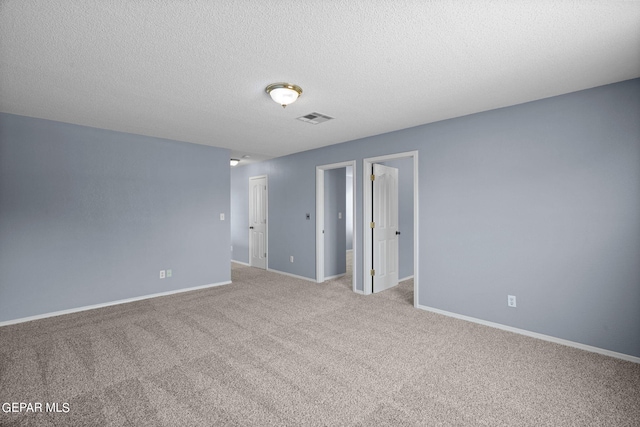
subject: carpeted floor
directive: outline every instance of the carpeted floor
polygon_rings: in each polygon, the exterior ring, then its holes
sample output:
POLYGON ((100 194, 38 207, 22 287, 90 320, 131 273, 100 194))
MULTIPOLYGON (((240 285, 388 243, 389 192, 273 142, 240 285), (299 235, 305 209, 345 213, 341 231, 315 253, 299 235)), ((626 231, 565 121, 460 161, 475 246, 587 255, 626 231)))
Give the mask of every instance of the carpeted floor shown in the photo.
POLYGON ((234 284, 41 320, 0 328, 0 402, 67 403, 69 412, 0 413, 0 425, 77 426, 300 426, 311 425, 396 426, 409 425, 432 426, 640 426, 640 365, 414 309, 410 280, 389 291, 365 297, 353 293, 347 277, 321 285, 234 264, 231 272, 234 284))

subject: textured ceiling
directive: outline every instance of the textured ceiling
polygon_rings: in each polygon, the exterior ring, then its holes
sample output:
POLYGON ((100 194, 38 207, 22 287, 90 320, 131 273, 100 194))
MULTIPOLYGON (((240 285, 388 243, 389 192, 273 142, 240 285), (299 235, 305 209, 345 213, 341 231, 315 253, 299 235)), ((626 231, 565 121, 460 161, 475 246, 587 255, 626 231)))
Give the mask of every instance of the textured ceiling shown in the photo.
POLYGON ((318 1, 104 0, 0 0, 0 111, 108 129, 230 148, 234 157, 249 153, 255 161, 359 138, 634 78, 640 76, 640 1, 415 1, 381 0, 318 1), (263 90, 268 84, 282 81, 298 84, 305 90, 300 100, 284 109, 273 102, 263 90), (316 111, 336 118, 315 126, 294 119, 316 111))

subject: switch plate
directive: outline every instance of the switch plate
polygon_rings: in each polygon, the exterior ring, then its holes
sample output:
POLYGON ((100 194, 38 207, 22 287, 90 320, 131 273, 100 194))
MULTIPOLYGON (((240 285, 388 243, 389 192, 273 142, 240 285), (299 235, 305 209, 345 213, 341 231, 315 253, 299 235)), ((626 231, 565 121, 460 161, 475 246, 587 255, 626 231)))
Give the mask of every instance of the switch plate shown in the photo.
POLYGON ((339 212, 338 215, 338 219, 342 219, 342 212, 339 212))
POLYGON ((510 295, 508 295, 508 306, 511 307, 515 308, 516 306, 516 296, 510 295))
POLYGON ((164 279, 166 277, 166 273, 165 270, 160 270, 159 277, 160 279, 164 279))
POLYGON ((294 261, 294 256, 290 256, 290 262, 293 263, 294 261))
POLYGON ((172 271, 171 269, 167 269, 166 272, 166 277, 168 278, 172 277, 172 271))
POLYGON ((225 215, 224 213, 220 213, 220 220, 223 221, 225 220, 225 215))

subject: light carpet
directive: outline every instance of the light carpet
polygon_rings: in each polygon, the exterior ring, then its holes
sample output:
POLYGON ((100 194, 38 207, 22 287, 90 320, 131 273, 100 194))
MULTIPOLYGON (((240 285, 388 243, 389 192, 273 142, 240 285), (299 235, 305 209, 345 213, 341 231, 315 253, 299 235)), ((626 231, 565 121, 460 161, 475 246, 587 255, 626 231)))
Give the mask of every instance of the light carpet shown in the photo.
POLYGON ((68 403, 69 412, 0 413, 0 425, 5 426, 308 426, 640 426, 640 365, 412 308, 412 281, 405 282, 392 290, 367 297, 353 293, 347 276, 321 285, 236 264, 232 268, 233 284, 56 317, 0 328, 0 402, 68 403))

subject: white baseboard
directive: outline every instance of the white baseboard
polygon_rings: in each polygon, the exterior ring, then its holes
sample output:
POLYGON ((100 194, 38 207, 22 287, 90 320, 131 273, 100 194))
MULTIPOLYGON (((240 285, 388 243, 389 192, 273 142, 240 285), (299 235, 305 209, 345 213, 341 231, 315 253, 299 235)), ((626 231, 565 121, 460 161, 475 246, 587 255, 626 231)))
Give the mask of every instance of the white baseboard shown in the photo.
POLYGON ((342 277, 346 275, 346 273, 341 273, 343 274, 332 275, 334 276, 329 276, 324 278, 325 281, 332 280, 337 278, 342 277))
POLYGON ((251 266, 249 265, 251 264, 247 263, 240 261, 235 260, 231 260, 232 263, 234 263, 246 266, 251 266))
POLYGON ((398 280, 398 282, 401 282, 415 278, 414 277, 414 275, 410 275, 410 276, 405 277, 398 280))
POLYGON ((79 312, 132 302, 180 293, 213 287, 229 284, 232 282, 230 281, 216 283, 169 291, 114 301, 64 310, 16 319, 0 322, 0 327, 15 324, 57 316, 79 312))
POLYGON ((418 304, 417 307, 424 310, 439 314, 499 329, 539 339, 567 346, 620 359, 640 364, 640 357, 630 355, 609 350, 576 342, 534 332, 505 325, 476 318, 442 310, 418 304))
POLYGON ((273 272, 275 273, 284 275, 300 279, 311 282, 316 283, 316 281, 317 280, 306 277, 297 275, 290 273, 285 272, 269 268, 267 271, 273 272))

